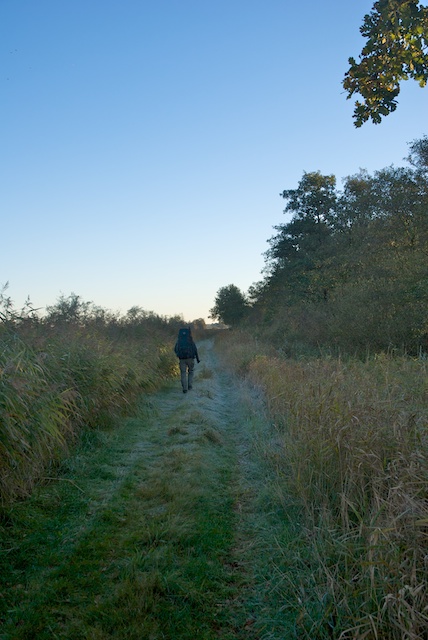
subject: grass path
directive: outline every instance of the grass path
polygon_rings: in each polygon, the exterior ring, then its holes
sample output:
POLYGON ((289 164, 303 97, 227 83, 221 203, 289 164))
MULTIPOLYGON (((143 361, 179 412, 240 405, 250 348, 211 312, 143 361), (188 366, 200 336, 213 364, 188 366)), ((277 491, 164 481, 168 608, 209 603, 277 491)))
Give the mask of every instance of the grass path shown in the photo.
POLYGON ((291 548, 296 536, 287 520, 289 512, 275 495, 276 476, 270 472, 275 455, 275 441, 255 394, 221 372, 210 341, 200 344, 201 363, 196 370, 194 389, 184 396, 177 381, 148 400, 114 432, 92 434, 63 465, 57 477, 48 478, 29 500, 15 505, 2 523, 0 558, 0 640, 62 639, 195 640, 227 639, 280 640, 295 637, 296 593, 284 600, 287 559, 281 549, 291 548))

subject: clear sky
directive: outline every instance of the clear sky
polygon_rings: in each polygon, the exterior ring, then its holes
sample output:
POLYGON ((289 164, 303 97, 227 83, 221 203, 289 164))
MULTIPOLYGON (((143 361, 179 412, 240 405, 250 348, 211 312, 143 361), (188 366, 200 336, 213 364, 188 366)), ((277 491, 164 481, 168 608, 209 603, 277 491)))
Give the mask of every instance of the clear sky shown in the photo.
POLYGON ((274 234, 273 226, 286 221, 280 191, 296 187, 305 170, 336 174, 338 181, 364 167, 370 172, 392 165, 403 166, 409 143, 428 133, 428 91, 410 80, 403 86, 397 111, 376 126, 369 123, 356 130, 352 121, 353 102, 346 100, 341 84, 349 56, 358 57, 364 42, 358 30, 373 0, 308 0, 301 2, 277 0, 0 0, 0 211, 1 221, 0 284, 10 281, 8 293, 19 307, 29 295, 34 306, 43 308, 72 292, 101 307, 124 313, 133 305, 166 316, 182 314, 186 320, 207 318, 219 288, 233 283, 245 292, 252 283, 261 279, 268 239, 274 234))

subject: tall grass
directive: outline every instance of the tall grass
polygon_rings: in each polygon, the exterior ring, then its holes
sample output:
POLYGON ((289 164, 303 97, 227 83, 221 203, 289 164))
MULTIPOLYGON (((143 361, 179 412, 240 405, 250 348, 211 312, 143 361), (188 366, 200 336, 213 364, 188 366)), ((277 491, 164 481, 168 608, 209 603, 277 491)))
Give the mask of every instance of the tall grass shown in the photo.
POLYGON ((0 300, 0 413, 0 505, 5 505, 17 498, 28 494, 49 465, 58 461, 83 428, 95 428, 111 424, 141 392, 153 390, 176 372, 176 360, 172 349, 177 323, 139 311, 123 318, 109 315, 80 300, 77 296, 62 300, 43 320, 30 313, 16 312, 4 296, 0 300))
MULTIPOLYGON (((278 433, 278 451, 274 460, 286 502, 290 493, 301 506, 313 562, 312 588, 321 605, 319 622, 308 621, 307 629, 330 630, 325 637, 413 639, 427 637, 428 619, 426 547, 428 528, 428 386, 426 361, 379 356, 366 362, 326 358, 307 361, 288 360, 272 355, 264 355, 262 348, 241 337, 236 349, 228 337, 225 356, 237 370, 244 365, 249 381, 263 389, 271 418, 278 433)), ((307 585, 296 585, 296 589, 308 590, 307 585)))
MULTIPOLYGON (((238 638, 235 610, 241 618, 246 614, 235 601, 237 581, 242 582, 232 562, 236 517, 235 511, 237 455, 235 413, 230 413, 223 393, 217 402, 200 391, 220 387, 215 377, 198 378, 194 393, 183 398, 176 381, 150 398, 143 396, 128 416, 119 420, 115 430, 89 431, 61 465, 60 482, 51 482, 37 488, 29 499, 15 503, 6 513, 8 519, 0 523, 0 636, 2 640, 38 638, 139 640, 153 638, 213 640, 238 638)), ((202 353, 207 368, 210 356, 202 353)))

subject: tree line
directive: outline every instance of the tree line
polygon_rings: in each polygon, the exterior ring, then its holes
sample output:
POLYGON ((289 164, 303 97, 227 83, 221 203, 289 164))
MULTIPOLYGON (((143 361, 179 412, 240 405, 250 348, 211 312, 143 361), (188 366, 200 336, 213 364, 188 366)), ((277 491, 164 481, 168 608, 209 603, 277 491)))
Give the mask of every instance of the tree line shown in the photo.
MULTIPOLYGON (((329 346, 352 351, 398 349, 413 353, 428 353, 428 137, 410 143, 409 167, 388 167, 371 175, 364 170, 344 179, 343 188, 339 190, 335 175, 323 175, 318 171, 303 174, 297 188, 285 190, 280 194, 286 202, 284 213, 292 215, 290 222, 274 227, 276 234, 270 239, 263 279, 244 293, 233 284, 220 288, 210 315, 232 327, 250 323, 252 328, 261 331, 282 348, 301 350, 308 346, 329 346)), ((412 78, 423 88, 428 82, 428 7, 415 0, 377 0, 364 18, 360 31, 366 41, 358 60, 351 56, 342 84, 349 99, 355 96, 354 125, 359 128, 370 119, 375 125, 396 109, 401 82, 412 78)))
POLYGON ((365 169, 345 178, 340 190, 335 175, 323 175, 318 171, 304 173, 296 189, 285 189, 280 195, 286 201, 284 213, 291 216, 291 221, 274 226, 276 234, 268 240, 269 248, 265 255, 264 277, 243 294, 234 284, 222 287, 218 292, 210 315, 233 327, 250 322, 280 346, 295 344, 335 347, 352 351, 402 349, 413 354, 428 351, 428 136, 409 144, 409 166, 399 167, 389 166, 370 175, 365 169))

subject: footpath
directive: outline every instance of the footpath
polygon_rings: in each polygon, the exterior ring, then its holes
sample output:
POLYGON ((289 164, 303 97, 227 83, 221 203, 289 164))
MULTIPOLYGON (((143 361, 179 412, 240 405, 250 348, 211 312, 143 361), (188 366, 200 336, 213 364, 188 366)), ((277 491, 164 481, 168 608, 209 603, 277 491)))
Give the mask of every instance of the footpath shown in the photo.
POLYGON ((286 549, 294 540, 287 521, 291 507, 282 504, 272 463, 277 455, 275 439, 256 392, 222 371, 210 340, 198 344, 201 360, 195 371, 194 387, 187 395, 181 392, 179 377, 159 393, 144 397, 138 410, 112 431, 89 434, 78 450, 66 460, 57 473, 52 472, 30 499, 16 505, 1 525, 0 572, 0 640, 88 639, 167 640, 282 640, 295 637, 296 594, 289 595, 286 549))

